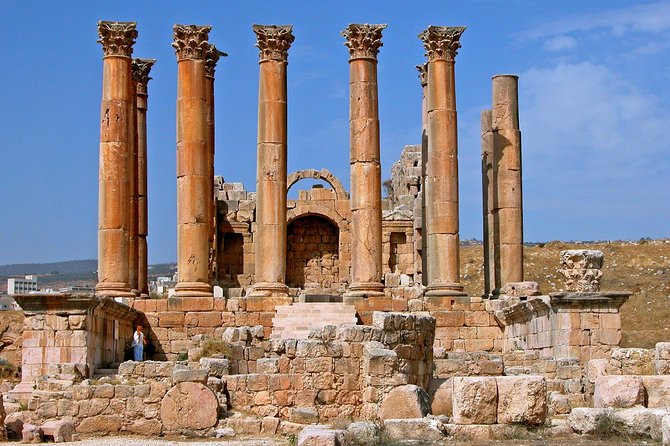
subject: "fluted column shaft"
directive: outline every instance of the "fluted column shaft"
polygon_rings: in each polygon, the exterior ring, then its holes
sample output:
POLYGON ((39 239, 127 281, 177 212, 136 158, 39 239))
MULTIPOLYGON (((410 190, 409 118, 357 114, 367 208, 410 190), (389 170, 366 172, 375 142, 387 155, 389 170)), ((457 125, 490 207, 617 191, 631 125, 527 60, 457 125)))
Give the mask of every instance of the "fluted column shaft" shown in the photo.
POLYGON ((491 120, 492 114, 492 110, 484 110, 481 114, 481 150, 483 219, 484 285, 484 297, 490 297, 495 287, 495 240, 493 212, 494 193, 493 170, 493 141, 492 124, 491 120))
POLYGON ((138 146, 137 111, 136 103, 137 99, 136 85, 133 79, 129 84, 131 101, 130 130, 131 135, 130 140, 130 148, 128 161, 129 181, 129 249, 128 253, 129 279, 129 284, 132 292, 136 295, 140 294, 138 287, 139 267, 139 241, 138 237, 139 229, 138 186, 138 146))
POLYGON ((137 197, 138 219, 138 244, 137 248, 138 266, 138 289, 141 297, 148 297, 148 286, 148 248, 147 244, 148 228, 147 176, 147 126, 148 92, 149 71, 155 62, 155 59, 134 59, 133 64, 133 74, 136 90, 137 151, 137 197))
POLYGON ((134 22, 108 22, 100 21, 97 26, 104 53, 103 64, 103 82, 101 112, 100 143, 98 257, 98 283, 96 287, 96 293, 103 296, 122 297, 133 297, 130 287, 129 273, 130 205, 129 160, 133 142, 133 130, 132 111, 135 107, 133 94, 131 66, 132 46, 137 36, 134 22))
POLYGON ((205 52, 208 46, 207 39, 211 26, 191 26, 174 25, 174 46, 177 54, 178 62, 177 123, 177 218, 178 240, 178 265, 179 281, 175 288, 176 296, 212 296, 212 289, 209 279, 209 236, 211 223, 208 219, 211 205, 208 190, 208 153, 207 144, 209 137, 207 125, 207 98, 205 72, 205 52))
POLYGON ((458 196, 458 149, 454 62, 457 50, 460 46, 459 39, 465 28, 431 26, 420 35, 428 54, 428 87, 427 104, 428 126, 428 154, 425 190, 426 200, 426 213, 428 269, 428 278, 427 295, 464 295, 460 277, 459 205, 458 196))
POLYGON ((416 66, 419 73, 419 77, 422 90, 421 115, 422 128, 421 149, 421 242, 422 260, 421 258, 422 285, 428 285, 427 239, 426 224, 426 193, 425 189, 426 181, 426 168, 428 157, 428 125, 427 102, 427 86, 428 68, 426 63, 416 66))
POLYGON ((259 72, 259 88, 257 158, 256 231, 254 236, 255 256, 255 281, 251 296, 288 296, 288 288, 285 284, 286 260, 286 239, 287 225, 286 221, 287 147, 287 64, 288 50, 294 39, 291 26, 274 26, 254 25, 253 29, 257 36, 257 45, 260 50, 259 72))
POLYGON ((521 144, 521 134, 519 128, 518 97, 518 77, 514 75, 499 75, 493 77, 493 98, 492 121, 493 147, 493 175, 494 187, 493 210, 495 229, 496 292, 509 283, 523 281, 523 226, 522 195, 521 144))
POLYGON ((377 55, 381 46, 382 31, 387 25, 367 25, 351 24, 342 33, 346 40, 345 44, 350 50, 349 68, 350 74, 350 174, 352 222, 351 220, 351 283, 347 294, 352 297, 374 295, 383 293, 382 276, 382 224, 381 179, 377 70, 377 55))

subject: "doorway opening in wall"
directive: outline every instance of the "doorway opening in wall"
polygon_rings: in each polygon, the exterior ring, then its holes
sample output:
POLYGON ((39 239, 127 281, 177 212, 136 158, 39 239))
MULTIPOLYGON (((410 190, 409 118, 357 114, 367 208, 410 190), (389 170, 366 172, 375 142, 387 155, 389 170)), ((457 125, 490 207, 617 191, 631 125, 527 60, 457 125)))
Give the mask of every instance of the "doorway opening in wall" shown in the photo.
POLYGON ((339 228, 328 219, 322 216, 314 214, 309 214, 297 218, 290 222, 287 228, 287 250, 286 283, 290 288, 298 288, 319 294, 328 294, 337 292, 339 281, 339 228))
POLYGON ((406 244, 406 234, 403 232, 391 232, 390 237, 390 253, 388 266, 391 272, 396 273, 400 272, 399 267, 400 262, 399 259, 399 246, 406 244))
POLYGON ((218 274, 219 282, 224 288, 239 287, 240 285, 239 276, 243 274, 244 244, 243 234, 237 233, 223 233, 223 239, 219 244, 217 264, 218 264, 218 274))

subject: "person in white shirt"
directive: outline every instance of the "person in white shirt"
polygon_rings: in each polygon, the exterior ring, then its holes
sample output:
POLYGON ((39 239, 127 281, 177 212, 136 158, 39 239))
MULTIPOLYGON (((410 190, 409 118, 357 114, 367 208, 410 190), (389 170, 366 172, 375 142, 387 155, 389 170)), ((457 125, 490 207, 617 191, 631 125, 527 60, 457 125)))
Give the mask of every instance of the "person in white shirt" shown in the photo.
POLYGON ((133 353, 134 361, 143 361, 143 351, 146 344, 146 340, 144 335, 142 331, 143 327, 140 325, 138 325, 135 332, 134 332, 132 344, 133 353))

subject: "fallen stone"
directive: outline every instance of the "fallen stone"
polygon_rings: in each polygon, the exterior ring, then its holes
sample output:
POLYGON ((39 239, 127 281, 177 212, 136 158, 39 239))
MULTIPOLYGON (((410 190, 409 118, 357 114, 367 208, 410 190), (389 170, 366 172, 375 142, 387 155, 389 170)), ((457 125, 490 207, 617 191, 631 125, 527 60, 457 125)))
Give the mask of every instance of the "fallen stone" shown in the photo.
POLYGON ((74 423, 70 420, 62 419, 64 420, 53 420, 45 422, 41 427, 43 434, 43 436, 52 438, 54 443, 68 442, 72 441, 75 430, 74 423))
POLYGON ((126 425, 126 430, 135 434, 141 435, 145 437, 155 436, 159 436, 162 431, 162 423, 157 419, 137 419, 127 426, 126 425))
POLYGON ((335 430, 323 425, 316 425, 314 426, 309 426, 303 429, 298 436, 297 443, 298 446, 346 446, 346 432, 342 430, 335 430))
POLYGON ((601 408, 576 408, 572 410, 568 418, 568 422, 571 428, 578 433, 587 434, 611 435, 618 434, 625 436, 650 437, 659 442, 662 438, 662 423, 663 417, 668 415, 668 409, 650 409, 641 407, 623 409, 601 408))
POLYGON ((497 387, 495 377, 453 377, 453 416, 455 424, 495 424, 497 419, 497 387))
POLYGON ((614 375, 610 376, 602 376, 596 379, 595 385, 594 402, 594 407, 599 408, 626 408, 633 407, 637 405, 643 405, 645 400, 645 393, 642 378, 638 376, 624 375, 614 375))
POLYGON ((218 402, 215 394, 203 384, 198 382, 180 382, 169 390, 162 399, 160 409, 160 416, 166 431, 199 430, 211 428, 216 424, 218 415, 218 402))
POLYGON ((363 421, 359 422, 353 422, 347 427, 347 431, 351 437, 355 438, 358 443, 362 445, 374 444, 374 443, 379 435, 379 430, 378 425, 372 422, 363 421))
POLYGON ((22 443, 40 443, 43 439, 42 432, 41 428, 35 425, 31 424, 24 424, 22 431, 22 443))
POLYGON ((226 427, 227 428, 222 428, 214 430, 215 434, 215 438, 231 438, 235 436, 235 432, 232 428, 226 427))
POLYGON ((429 398, 426 392, 421 388, 415 385, 409 384, 394 388, 384 399, 380 407, 380 417, 382 420, 393 419, 405 419, 422 418, 429 413, 430 409, 429 398))
POLYGON ((514 376, 496 377, 498 394, 497 421, 500 424, 518 424, 539 425, 544 423, 546 416, 547 409, 546 392, 546 382, 543 376, 535 375, 527 375, 525 376, 514 376))
POLYGON ((289 417, 289 421, 295 423, 304 425, 307 424, 313 424, 318 423, 319 418, 318 413, 314 407, 295 407, 290 410, 289 417))
POLYGON ((647 402, 646 407, 651 408, 666 408, 670 407, 670 376, 666 375, 657 376, 657 375, 641 376, 647 397, 647 402))
POLYGON ((444 425, 437 420, 425 418, 417 419, 388 419, 384 421, 384 434, 389 440, 398 441, 404 441, 411 440, 427 442, 433 442, 445 439, 444 425))
POLYGON ((208 376, 208 371, 199 369, 195 370, 182 369, 178 369, 172 371, 172 381, 173 385, 185 382, 190 382, 206 384, 208 376))
POLYGON ((433 379, 431 382, 431 387, 429 392, 431 399, 431 413, 434 415, 439 415, 451 417, 453 414, 453 407, 452 403, 453 393, 453 382, 451 378, 446 379, 433 379))

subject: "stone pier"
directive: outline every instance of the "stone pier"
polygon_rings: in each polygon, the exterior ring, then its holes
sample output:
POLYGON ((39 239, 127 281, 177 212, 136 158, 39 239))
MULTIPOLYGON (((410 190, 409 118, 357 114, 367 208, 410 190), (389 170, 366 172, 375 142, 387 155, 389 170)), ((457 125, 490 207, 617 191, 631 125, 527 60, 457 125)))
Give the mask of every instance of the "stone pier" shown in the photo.
POLYGON ((454 63, 457 51, 461 46, 459 40, 466 27, 451 27, 431 26, 419 35, 427 52, 428 60, 427 108, 428 124, 428 154, 425 190, 426 204, 426 213, 428 272, 427 296, 464 296, 463 286, 460 282, 459 210, 458 193, 458 157, 455 79, 454 63))
POLYGON ((133 143, 133 130, 132 111, 135 107, 134 101, 131 63, 132 47, 137 36, 136 26, 135 22, 117 22, 99 21, 98 25, 99 41, 103 47, 103 79, 100 138, 99 200, 98 261, 98 282, 96 289, 97 295, 119 297, 135 297, 131 291, 129 274, 130 208, 129 158, 133 143))
POLYGON ((498 75, 493 77, 493 105, 491 121, 493 142, 493 199, 492 206, 494 225, 495 288, 492 293, 500 294, 508 283, 523 282, 523 224, 522 201, 521 138, 519 128, 518 99, 518 77, 514 75, 498 75))
POLYGON ((149 75, 151 68, 156 61, 155 59, 143 59, 135 58, 132 63, 133 75, 136 91, 137 151, 137 196, 138 218, 138 244, 137 248, 138 258, 138 277, 137 288, 140 293, 140 297, 148 297, 148 250, 147 246, 148 224, 147 179, 147 121, 148 99, 148 83, 151 78, 149 75))
POLYGON ((178 62, 177 129, 177 190, 178 266, 179 280, 175 288, 177 297, 200 296, 212 296, 212 288, 210 283, 209 264, 210 250, 209 237, 211 223, 209 219, 212 196, 207 195, 208 185, 212 181, 208 176, 208 166, 209 160, 207 147, 209 136, 207 124, 208 105, 205 71, 205 54, 209 47, 208 36, 212 26, 174 25, 174 46, 178 62))
POLYGON ((419 72, 419 77, 422 90, 422 113, 421 117, 422 127, 421 150, 421 243, 421 285, 427 285, 428 274, 427 249, 427 242, 426 221, 425 217, 426 213, 426 196, 425 192, 426 176, 426 166, 428 158, 428 125, 427 102, 428 68, 427 63, 415 66, 419 72))
POLYGON ((493 170, 493 153, 492 114, 492 110, 484 110, 481 114, 481 148, 482 182, 483 216, 484 288, 484 297, 491 297, 492 291, 496 288, 495 261, 495 240, 493 210, 494 193, 493 170))
POLYGON ((209 262, 208 266, 210 283, 215 283, 217 279, 216 274, 217 269, 216 265, 217 253, 216 230, 216 202, 214 196, 214 171, 215 149, 215 109, 214 90, 215 72, 216 66, 220 57, 226 57, 227 54, 219 50, 212 43, 207 50, 205 57, 205 65, 207 108, 207 128, 208 132, 207 151, 208 162, 207 163, 207 169, 208 187, 207 194, 211 203, 209 210, 208 221, 210 222, 209 243, 209 262))
POLYGON ((250 295, 258 297, 279 297, 288 296, 288 288, 285 283, 287 222, 286 223, 287 155, 287 65, 288 51, 294 39, 292 32, 292 25, 280 26, 253 25, 253 29, 257 37, 257 46, 260 50, 260 59, 257 161, 257 197, 256 220, 257 226, 254 238, 255 252, 255 283, 250 295))
POLYGON ((387 26, 383 24, 350 24, 342 33, 350 54, 350 151, 352 232, 351 253, 351 281, 347 294, 348 299, 383 294, 382 275, 382 224, 381 179, 378 100, 377 71, 377 56, 381 45, 382 31, 387 26))

